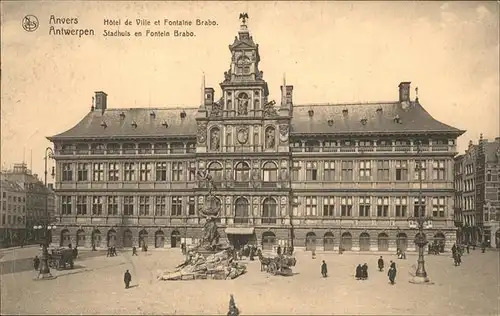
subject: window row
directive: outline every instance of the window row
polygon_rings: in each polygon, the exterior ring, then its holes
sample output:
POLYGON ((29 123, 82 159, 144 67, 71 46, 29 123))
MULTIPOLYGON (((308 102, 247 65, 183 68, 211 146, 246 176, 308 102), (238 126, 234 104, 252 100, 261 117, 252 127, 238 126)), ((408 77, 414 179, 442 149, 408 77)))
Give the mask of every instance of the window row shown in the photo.
POLYGON ((436 218, 444 218, 446 215, 446 197, 428 197, 430 198, 422 197, 421 204, 418 197, 382 197, 378 196, 374 197, 366 196, 355 197, 345 196, 338 197, 330 196, 324 197, 308 196, 302 197, 302 203, 299 202, 299 197, 295 196, 293 202, 293 216, 311 216, 334 217, 338 216, 345 217, 398 217, 407 218, 411 216, 418 217, 420 208, 423 217, 429 215, 436 218), (426 209, 431 206, 431 213, 426 215, 426 209), (300 204, 303 208, 298 208, 300 204))
POLYGON ((293 161, 292 180, 297 181, 334 181, 338 180, 347 181, 352 181, 356 180, 363 181, 389 181, 393 180, 398 181, 409 181, 412 174, 414 180, 428 180, 429 178, 433 180, 446 180, 446 160, 419 161, 411 160, 341 160, 333 160, 329 161, 307 161, 301 162, 297 161, 293 161), (430 166, 430 174, 427 170, 427 166, 430 166), (305 168, 305 175, 300 169, 305 168))
POLYGON ((26 218, 22 216, 2 214, 1 221, 1 225, 21 225, 26 224, 26 218))
POLYGON ((71 155, 75 154, 79 155, 98 154, 96 155, 109 154, 170 154, 196 153, 196 143, 194 142, 185 143, 179 142, 173 142, 171 143, 110 143, 106 144, 102 143, 96 143, 90 144, 86 143, 72 144, 64 144, 57 148, 56 147, 56 152, 62 155, 71 155))
POLYGON ((338 151, 343 152, 354 152, 356 147, 360 151, 376 151, 389 151, 402 151, 409 151, 412 147, 416 152, 418 147, 422 152, 435 151, 448 151, 450 146, 455 146, 455 139, 447 139, 415 140, 406 139, 384 140, 376 140, 363 139, 359 140, 342 140, 320 141, 316 140, 296 141, 290 144, 293 152, 304 152, 334 152, 338 151), (417 146, 417 142, 421 142, 419 146, 417 146))

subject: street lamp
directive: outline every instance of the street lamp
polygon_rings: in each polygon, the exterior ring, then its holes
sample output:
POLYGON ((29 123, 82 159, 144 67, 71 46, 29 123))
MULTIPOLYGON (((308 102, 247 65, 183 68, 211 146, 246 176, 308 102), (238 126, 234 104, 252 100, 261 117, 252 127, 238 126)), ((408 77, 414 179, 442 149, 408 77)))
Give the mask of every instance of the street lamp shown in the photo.
POLYGON ((417 144, 418 163, 417 167, 419 180, 418 210, 418 218, 412 217, 408 218, 410 228, 418 228, 418 233, 415 238, 415 243, 418 247, 419 253, 418 251, 417 269, 414 278, 408 282, 415 284, 432 284, 429 279, 425 270, 424 249, 425 246, 428 242, 424 234, 424 226, 429 227, 431 222, 432 218, 427 216, 424 216, 422 210, 422 166, 421 143, 420 140, 417 144))
MULTIPOLYGON (((44 229, 44 241, 42 245, 42 253, 40 269, 40 273, 41 279, 52 279, 54 278, 50 272, 48 261, 48 233, 49 229, 55 228, 55 226, 49 226, 48 221, 48 202, 49 194, 47 188, 47 177, 48 173, 47 168, 48 159, 55 155, 51 147, 47 147, 45 151, 45 155, 44 159, 45 161, 44 178, 44 182, 46 193, 45 208, 44 225, 37 226, 37 229, 44 229)), ((54 177, 55 173, 53 166, 52 169, 51 176, 54 177)))

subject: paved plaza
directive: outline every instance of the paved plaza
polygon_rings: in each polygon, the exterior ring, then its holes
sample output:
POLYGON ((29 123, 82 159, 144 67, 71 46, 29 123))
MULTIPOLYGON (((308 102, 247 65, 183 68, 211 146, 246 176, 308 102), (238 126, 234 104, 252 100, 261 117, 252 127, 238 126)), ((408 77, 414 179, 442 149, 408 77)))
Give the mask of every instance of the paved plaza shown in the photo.
POLYGON ((426 256, 428 273, 435 284, 430 286, 414 285, 408 282, 415 269, 416 255, 411 253, 406 260, 396 260, 394 255, 383 254, 387 266, 389 260, 395 260, 399 268, 395 286, 389 284, 386 274, 376 271, 378 254, 347 253, 342 255, 334 253, 318 253, 316 259, 312 259, 309 252, 300 251, 296 254, 298 261, 292 277, 272 276, 260 271, 260 261, 248 262, 248 273, 234 280, 157 281, 158 271, 172 268, 182 262, 183 258, 179 249, 151 250, 131 258, 131 250, 108 259, 103 252, 80 251, 82 257, 76 261, 76 268, 71 271, 54 271, 58 279, 47 281, 33 281, 37 273, 29 268, 33 255, 40 251, 36 246, 3 253, 0 257, 1 279, 1 314, 213 314, 227 314, 229 294, 234 294, 236 303, 242 315, 313 314, 441 315, 499 315, 499 252, 489 251, 483 254, 478 249, 464 256, 462 266, 455 267, 449 254, 436 256, 426 256), (366 263, 369 267, 369 280, 357 282, 353 276, 357 263, 366 263), (123 273, 128 268, 132 274, 132 288, 124 290, 123 273), (328 263, 329 277, 325 279, 320 276, 321 259, 328 263))

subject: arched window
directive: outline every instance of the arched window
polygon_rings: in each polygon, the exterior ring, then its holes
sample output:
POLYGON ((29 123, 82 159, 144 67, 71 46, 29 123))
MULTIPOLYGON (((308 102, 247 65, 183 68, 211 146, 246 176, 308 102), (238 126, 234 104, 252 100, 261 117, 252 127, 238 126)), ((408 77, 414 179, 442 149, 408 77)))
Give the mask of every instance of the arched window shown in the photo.
POLYGON ((277 211, 277 205, 276 201, 272 198, 266 198, 263 203, 262 216, 262 223, 265 224, 274 224, 276 223, 277 211))
POLYGON ((278 170, 274 162, 266 162, 263 166, 263 181, 266 182, 277 182, 278 180, 278 170))
POLYGON ((235 213, 234 222, 235 224, 239 224, 248 223, 249 221, 249 204, 247 200, 247 199, 241 197, 236 200, 235 207, 235 213))
POLYGON ((221 181, 223 177, 223 172, 222 165, 218 162, 213 162, 209 165, 208 170, 209 174, 211 175, 214 181, 221 181))
POLYGON ((240 182, 242 182, 249 181, 250 175, 250 168, 247 162, 238 162, 235 167, 235 181, 240 182))

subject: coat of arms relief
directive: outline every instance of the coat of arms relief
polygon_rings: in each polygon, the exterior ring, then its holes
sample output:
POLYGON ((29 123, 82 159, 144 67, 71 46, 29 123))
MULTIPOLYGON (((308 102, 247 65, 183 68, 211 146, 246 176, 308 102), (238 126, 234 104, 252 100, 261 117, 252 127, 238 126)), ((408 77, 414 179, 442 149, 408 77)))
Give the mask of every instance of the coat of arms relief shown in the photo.
POLYGON ((246 144, 248 142, 249 134, 249 127, 247 126, 239 126, 237 129, 237 138, 238 142, 242 145, 246 144))

